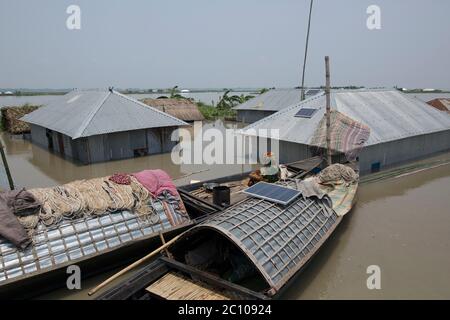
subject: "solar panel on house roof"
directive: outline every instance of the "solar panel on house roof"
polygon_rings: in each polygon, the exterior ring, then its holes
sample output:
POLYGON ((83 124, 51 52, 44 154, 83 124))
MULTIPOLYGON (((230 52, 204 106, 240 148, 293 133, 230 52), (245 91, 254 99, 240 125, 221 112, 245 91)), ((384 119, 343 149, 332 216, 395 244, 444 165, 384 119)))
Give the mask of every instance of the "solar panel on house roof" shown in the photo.
POLYGON ((313 114, 317 111, 317 109, 307 108, 301 108, 295 115, 295 117, 310 118, 311 118, 313 114))
POLYGON ((275 184, 272 184, 264 182, 258 182, 258 183, 242 191, 252 196, 281 204, 286 205, 296 198, 301 193, 294 189, 280 186, 275 184))
POLYGON ((321 89, 309 89, 306 93, 306 95, 315 95, 319 93, 320 91, 321 93, 321 89))

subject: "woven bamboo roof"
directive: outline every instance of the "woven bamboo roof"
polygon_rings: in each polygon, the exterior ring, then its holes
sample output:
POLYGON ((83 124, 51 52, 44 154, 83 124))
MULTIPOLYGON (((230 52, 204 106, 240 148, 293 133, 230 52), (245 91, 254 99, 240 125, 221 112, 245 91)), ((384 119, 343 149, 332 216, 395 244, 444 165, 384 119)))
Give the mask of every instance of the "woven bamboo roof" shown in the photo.
POLYGON ((199 110, 196 104, 190 100, 186 99, 165 98, 157 99, 148 98, 141 100, 144 103, 163 112, 167 113, 181 120, 186 121, 200 121, 205 119, 199 110))

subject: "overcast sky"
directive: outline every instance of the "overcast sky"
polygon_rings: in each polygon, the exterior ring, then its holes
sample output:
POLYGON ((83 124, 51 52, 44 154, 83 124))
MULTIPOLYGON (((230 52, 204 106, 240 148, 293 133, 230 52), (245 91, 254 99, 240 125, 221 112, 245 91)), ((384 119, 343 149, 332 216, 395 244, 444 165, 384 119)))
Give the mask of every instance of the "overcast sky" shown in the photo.
MULTIPOLYGON (((0 87, 52 88, 127 87, 153 88, 177 85, 181 87, 293 87, 300 85, 301 65, 303 59, 309 0, 189 0, 89 0, 41 0, 37 1, 0 0, 0 87), (67 7, 76 3, 81 9, 81 30, 70 30, 66 27, 67 7)), ((324 56, 329 54, 331 61, 332 85, 345 85, 421 87, 450 88, 450 0, 387 0, 314 0, 306 85, 315 86, 324 84, 324 56), (381 30, 369 30, 366 25, 367 16, 366 9, 371 3, 381 7, 381 30)))

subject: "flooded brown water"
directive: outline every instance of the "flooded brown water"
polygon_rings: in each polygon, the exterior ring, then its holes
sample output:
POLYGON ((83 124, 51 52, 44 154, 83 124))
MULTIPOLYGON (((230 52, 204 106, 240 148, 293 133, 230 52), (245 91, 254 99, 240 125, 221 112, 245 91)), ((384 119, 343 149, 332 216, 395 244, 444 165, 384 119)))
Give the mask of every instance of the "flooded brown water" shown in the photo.
POLYGON ((282 297, 289 299, 450 299, 450 164, 438 168, 427 170, 392 180, 361 184, 358 193, 358 200, 355 207, 343 220, 341 224, 315 258, 282 297), (368 290, 366 281, 369 276, 366 272, 368 265, 379 265, 381 272, 381 289, 368 290))
MULTIPOLYGON (((341 224, 300 276, 295 280, 281 298, 288 299, 450 299, 450 199, 450 164, 393 179, 362 183, 358 192, 358 202, 351 212, 344 218, 341 224), (367 275, 366 270, 369 265, 378 265, 381 270, 381 290, 369 290, 366 285, 367 275)), ((23 140, 12 140, 3 135, 7 151, 9 163, 17 185, 31 187, 58 184, 81 178, 97 177, 119 171, 132 172, 147 168, 161 168, 168 171, 174 178, 207 168, 211 170, 184 178, 183 180, 212 178, 241 172, 242 166, 176 166, 172 164, 168 155, 160 155, 79 167, 23 140)), ((112 271, 84 280, 80 291, 57 290, 41 297, 45 299, 88 299, 87 291, 118 270, 112 271)), ((439 156, 435 159, 450 159, 450 153, 439 156)))
MULTIPOLYGON (((205 180, 248 171, 253 168, 249 165, 207 165, 203 164, 179 165, 174 164, 169 153, 115 161, 85 165, 76 164, 29 142, 19 138, 11 138, 8 134, 2 133, 0 137, 6 149, 7 158, 14 181, 16 187, 28 187, 26 188, 52 186, 65 183, 79 179, 86 179, 110 175, 117 172, 135 172, 146 169, 163 169, 173 178, 178 185, 186 184, 193 180, 205 180)), ((215 121, 203 123, 203 131, 207 128, 216 128, 222 131, 226 129, 233 129, 242 127, 243 123, 215 121)))

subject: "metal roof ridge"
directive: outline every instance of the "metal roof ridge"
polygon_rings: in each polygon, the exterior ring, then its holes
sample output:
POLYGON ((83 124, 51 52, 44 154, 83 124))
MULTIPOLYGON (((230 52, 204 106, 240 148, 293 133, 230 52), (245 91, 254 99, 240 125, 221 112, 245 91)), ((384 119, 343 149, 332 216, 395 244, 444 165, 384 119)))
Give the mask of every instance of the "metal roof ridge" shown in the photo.
MULTIPOLYGON (((267 91, 263 93, 259 94, 248 100, 233 107, 231 108, 234 110, 258 110, 257 108, 253 107, 241 108, 245 105, 248 104, 253 100, 260 99, 258 98, 264 97, 262 98, 272 95, 282 92, 285 93, 285 92, 289 92, 298 91, 298 93, 300 93, 300 89, 292 88, 285 88, 279 89, 270 89, 267 91)), ((283 109, 275 109, 272 111, 279 111, 283 109)))
MULTIPOLYGON (((252 100, 255 100, 262 97, 269 95, 269 92, 273 93, 277 89, 270 89, 267 91, 257 95, 250 99, 231 108, 231 109, 236 110, 240 110, 239 108, 243 105, 248 103, 252 100)), ((241 109, 244 110, 249 110, 247 109, 241 109)))
POLYGON ((72 139, 75 139, 80 138, 94 117, 101 108, 102 106, 110 95, 111 93, 111 91, 107 91, 106 94, 99 104, 94 108, 85 120, 77 131, 75 135, 72 136, 72 139))
POLYGON ((121 97, 127 100, 135 103, 144 108, 148 110, 149 109, 156 112, 161 114, 176 121, 181 123, 186 126, 190 126, 189 124, 177 118, 157 109, 156 108, 149 105, 143 103, 138 100, 128 96, 120 93, 114 90, 112 92, 120 97, 121 97))
POLYGON ((340 88, 342 89, 336 88, 338 89, 330 89, 330 92, 339 94, 340 93, 356 93, 375 92, 395 92, 404 93, 394 88, 366 88, 352 89, 348 89, 340 88))

